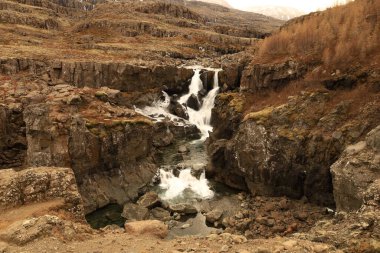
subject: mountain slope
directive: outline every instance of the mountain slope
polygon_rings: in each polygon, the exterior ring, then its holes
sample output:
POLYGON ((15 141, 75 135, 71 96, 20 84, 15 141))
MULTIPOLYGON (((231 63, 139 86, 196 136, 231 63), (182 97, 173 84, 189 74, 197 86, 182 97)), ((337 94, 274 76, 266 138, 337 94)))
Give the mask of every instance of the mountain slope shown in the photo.
POLYGON ((379 46, 380 36, 380 27, 379 23, 380 1, 362 0, 358 0, 344 5, 329 9, 323 12, 317 12, 289 21, 281 30, 265 40, 260 48, 260 56, 268 62, 291 57, 299 59, 309 62, 320 63, 333 68, 341 68, 345 69, 355 64, 371 65, 371 63, 378 64, 378 58, 380 54, 379 46))
POLYGON ((168 1, 162 0, 133 1, 127 0, 120 2, 103 2, 99 1, 94 6, 89 2, 76 0, 64 1, 5 0, 1 2, 0 11, 0 44, 2 48, 2 57, 35 57, 85 59, 122 60, 134 61, 139 60, 160 62, 165 61, 181 64, 181 60, 210 57, 242 51, 253 42, 255 38, 264 37, 282 25, 282 21, 256 14, 243 12, 226 8, 221 6, 199 2, 186 2, 179 0, 168 1))

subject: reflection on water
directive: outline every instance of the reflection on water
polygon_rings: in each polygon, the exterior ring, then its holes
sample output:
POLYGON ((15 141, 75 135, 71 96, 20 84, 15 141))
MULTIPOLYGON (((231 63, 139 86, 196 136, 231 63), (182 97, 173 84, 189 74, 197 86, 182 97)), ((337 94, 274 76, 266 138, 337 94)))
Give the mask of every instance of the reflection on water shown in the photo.
POLYGON ((110 204, 93 212, 87 215, 86 216, 85 218, 92 228, 97 229, 102 228, 108 225, 112 225, 114 224, 119 226, 122 227, 124 226, 125 218, 122 217, 121 214, 123 210, 123 207, 117 204, 110 204))

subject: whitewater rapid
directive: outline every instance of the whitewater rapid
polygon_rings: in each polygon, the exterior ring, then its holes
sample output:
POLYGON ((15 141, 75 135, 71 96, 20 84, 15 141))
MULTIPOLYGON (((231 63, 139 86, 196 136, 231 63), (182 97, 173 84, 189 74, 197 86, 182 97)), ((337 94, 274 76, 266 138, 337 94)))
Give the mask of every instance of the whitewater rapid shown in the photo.
MULTIPOLYGON (((219 87, 218 74, 220 70, 214 70, 213 90, 209 91, 207 95, 203 100, 202 106, 198 111, 191 108, 187 106, 187 110, 189 117, 189 123, 196 125, 201 132, 202 137, 201 140, 205 140, 209 136, 209 132, 212 132, 213 128, 212 129, 211 122, 212 110, 214 107, 215 99, 219 91, 219 87)), ((200 91, 199 87, 203 87, 203 84, 200 78, 199 70, 195 70, 195 73, 192 82, 197 87, 192 90, 189 89, 189 93, 183 96, 179 100, 181 104, 186 103, 181 99, 186 98, 185 102, 193 93, 196 97, 200 91)))
POLYGON ((159 187, 165 191, 159 196, 164 200, 172 200, 178 197, 186 197, 186 190, 189 190, 187 194, 191 197, 195 197, 204 199, 208 199, 214 197, 214 192, 209 188, 208 181, 205 176, 205 172, 203 171, 199 178, 199 179, 192 175, 191 168, 188 168, 180 171, 177 177, 174 174, 172 170, 166 171, 160 168, 160 182, 159 187))
MULTIPOLYGON (((194 74, 191 80, 188 93, 181 96, 178 100, 178 102, 188 114, 189 120, 182 119, 170 113, 169 108, 171 98, 167 93, 163 92, 164 100, 154 102, 151 106, 147 106, 141 109, 135 108, 136 112, 140 113, 157 121, 161 121, 168 118, 177 124, 182 121, 186 124, 192 124, 197 126, 201 133, 200 140, 187 144, 193 147, 197 145, 204 145, 203 143, 212 131, 211 121, 212 111, 214 107, 216 97, 219 91, 219 86, 218 75, 221 69, 207 69, 200 67, 193 67, 194 74), (202 100, 199 93, 205 88, 201 78, 202 70, 214 72, 213 84, 212 88, 202 100), (201 105, 198 111, 186 106, 188 100, 193 94, 201 105)), ((192 167, 196 165, 195 160, 203 156, 195 151, 191 151, 188 163, 176 176, 172 169, 168 169, 163 167, 159 170, 159 180, 160 196, 163 200, 172 201, 179 199, 187 200, 196 198, 199 199, 209 199, 213 197, 214 193, 211 189, 205 175, 204 170, 198 178, 192 174, 192 167)), ((204 167, 207 163, 207 159, 200 159, 200 162, 204 167)), ((176 166, 176 163, 170 166, 176 166)))

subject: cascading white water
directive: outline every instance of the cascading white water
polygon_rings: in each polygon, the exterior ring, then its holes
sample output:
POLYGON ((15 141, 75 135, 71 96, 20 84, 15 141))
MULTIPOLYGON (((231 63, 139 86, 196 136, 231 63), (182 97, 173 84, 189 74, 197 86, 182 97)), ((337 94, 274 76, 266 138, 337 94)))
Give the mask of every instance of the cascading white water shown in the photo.
POLYGON ((143 108, 135 108, 135 111, 139 113, 157 121, 161 121, 165 118, 168 118, 173 121, 178 119, 180 118, 170 113, 168 109, 170 102, 170 97, 166 92, 162 91, 164 97, 164 101, 156 101, 150 106, 146 106, 143 108))
POLYGON ((202 134, 202 140, 206 139, 209 135, 209 134, 212 130, 211 122, 212 110, 214 106, 215 100, 220 88, 219 87, 218 76, 219 70, 215 70, 214 77, 213 89, 209 92, 205 98, 204 97, 203 103, 199 111, 193 110, 192 108, 188 108, 189 120, 191 123, 196 125, 200 130, 202 134))
MULTIPOLYGON (((191 168, 187 168, 180 171, 179 175, 176 177, 171 170, 160 169, 160 183, 159 188, 164 191, 160 195, 161 198, 169 201, 179 197, 190 198, 190 199, 195 197, 205 199, 212 198, 215 194, 210 188, 204 172, 201 175, 199 179, 195 177, 191 174, 191 168)), ((213 89, 204 97, 202 105, 198 111, 186 106, 188 99, 194 94, 198 99, 198 93, 204 88, 201 78, 201 67, 195 67, 193 76, 190 84, 188 93, 180 97, 178 101, 184 108, 187 112, 189 116, 188 122, 197 126, 201 132, 202 137, 199 143, 190 145, 203 145, 202 143, 209 135, 212 130, 211 121, 212 110, 214 106, 215 99, 219 91, 218 74, 220 70, 216 69, 207 69, 207 71, 214 71, 213 89)), ((166 117, 174 121, 180 119, 177 116, 170 114, 168 109, 170 102, 170 96, 164 92, 165 100, 153 103, 152 106, 148 106, 141 109, 135 108, 136 112, 140 113, 158 121, 162 120, 166 117)), ((192 167, 194 165, 193 161, 190 161, 192 167)), ((199 154, 193 154, 193 156, 199 156, 199 154)), ((206 160, 201 162, 205 164, 206 160)))
POLYGON ((209 188, 207 180, 205 176, 205 172, 202 173, 199 179, 198 179, 191 174, 191 169, 187 169, 181 170, 178 177, 174 176, 173 171, 167 171, 160 169, 160 183, 159 187, 165 191, 160 197, 165 200, 171 200, 182 196, 185 192, 185 190, 189 190, 198 197, 204 199, 212 198, 214 196, 214 192, 209 188))
MULTIPOLYGON (((198 111, 191 108, 186 108, 189 116, 189 122, 195 125, 200 129, 202 136, 201 140, 205 140, 209 136, 209 132, 211 132, 213 128, 210 124, 211 120, 212 110, 214 106, 215 99, 219 91, 219 87, 218 74, 220 70, 214 70, 214 77, 213 88, 207 95, 204 99, 201 107, 198 111)), ((181 97, 179 101, 181 104, 185 104, 191 95, 193 94, 197 97, 199 92, 203 88, 203 84, 200 78, 200 69, 195 69, 193 78, 189 87, 189 93, 181 97)))
POLYGON ((188 99, 192 95, 198 96, 199 90, 200 92, 203 88, 203 84, 201 80, 201 75, 200 73, 201 69, 194 69, 194 74, 191 80, 191 82, 189 86, 189 92, 181 97, 180 98, 178 101, 180 104, 186 104, 188 99))

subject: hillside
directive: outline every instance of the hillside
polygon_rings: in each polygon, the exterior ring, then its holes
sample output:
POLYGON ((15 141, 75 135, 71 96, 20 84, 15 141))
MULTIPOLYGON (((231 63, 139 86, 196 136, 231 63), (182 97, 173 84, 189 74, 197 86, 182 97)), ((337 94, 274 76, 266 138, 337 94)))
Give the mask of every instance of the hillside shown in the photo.
POLYGON ((326 67, 347 69, 358 64, 369 66, 373 64, 377 65, 380 52, 378 45, 380 38, 379 14, 380 10, 380 2, 376 1, 358 0, 344 5, 329 9, 323 12, 317 12, 292 20, 287 24, 280 31, 264 41, 259 51, 260 57, 266 62, 274 61, 280 59, 291 58, 315 64, 322 64, 326 67))
MULTIPOLYGON (((202 0, 201 2, 211 3, 220 5, 228 8, 232 8, 232 7, 227 1, 223 0, 202 0)), ((197 1, 195 0, 188 0, 191 1, 197 1)))
POLYGON ((207 57, 239 52, 253 43, 254 39, 263 37, 279 27, 283 22, 257 14, 246 13, 214 5, 194 2, 184 3, 184 1, 146 1, 100 2, 94 5, 84 2, 75 0, 67 2, 43 0, 39 1, 10 1, 6 0, 1 2, 0 17, 0 24, 2 57, 38 57, 80 60, 127 60, 132 62, 138 59, 155 62, 170 61, 179 64, 183 60, 207 57))

